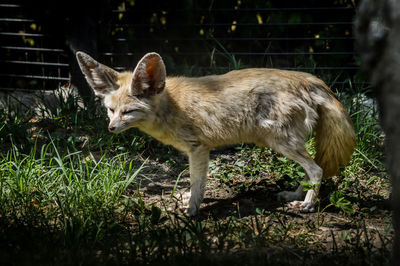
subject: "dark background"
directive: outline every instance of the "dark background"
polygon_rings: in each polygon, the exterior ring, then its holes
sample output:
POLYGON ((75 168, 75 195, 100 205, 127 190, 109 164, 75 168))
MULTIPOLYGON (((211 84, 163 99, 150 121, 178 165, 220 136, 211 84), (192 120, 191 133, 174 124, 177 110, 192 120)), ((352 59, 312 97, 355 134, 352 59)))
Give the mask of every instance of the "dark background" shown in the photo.
POLYGON ((364 79, 359 74, 359 61, 354 51, 353 23, 356 3, 348 0, 302 1, 218 0, 191 0, 169 1, 140 0, 58 1, 20 1, 3 1, 0 5, 0 28, 1 58, 0 89, 5 90, 26 89, 30 90, 43 89, 54 89, 68 82, 72 73, 72 81, 84 95, 87 88, 73 55, 78 50, 83 50, 102 62, 119 70, 132 69, 136 63, 145 53, 153 51, 160 53, 166 64, 168 74, 197 76, 208 74, 223 73, 233 69, 249 67, 271 67, 285 69, 294 69, 314 73, 322 78, 330 85, 341 90, 350 83, 365 85, 364 79))

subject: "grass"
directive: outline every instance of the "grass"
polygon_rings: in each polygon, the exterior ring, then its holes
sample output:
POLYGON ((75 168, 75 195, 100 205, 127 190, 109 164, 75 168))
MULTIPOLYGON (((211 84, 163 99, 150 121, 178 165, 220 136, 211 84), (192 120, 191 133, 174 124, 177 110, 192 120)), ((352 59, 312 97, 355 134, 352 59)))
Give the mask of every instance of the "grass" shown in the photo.
MULTIPOLYGON (((280 190, 294 189, 303 178, 304 172, 298 165, 268 149, 247 145, 223 148, 211 153, 209 193, 198 218, 189 218, 181 211, 178 191, 188 177, 185 160, 179 153, 134 130, 115 136, 107 132, 105 115, 97 101, 82 107, 76 97, 60 98, 61 104, 57 110, 41 110, 49 115, 42 120, 4 110, 0 112, 0 136, 1 140, 0 171, 0 261, 10 265, 133 265, 227 265, 386 265, 390 263, 391 240, 393 235, 388 198, 389 193, 388 178, 383 165, 383 136, 377 123, 375 110, 365 108, 357 93, 352 96, 342 96, 341 100, 349 111, 357 132, 357 147, 351 162, 338 177, 323 184, 318 212, 314 214, 296 213, 277 201, 275 195, 280 190), (163 188, 155 191, 153 197, 148 183, 163 178, 171 181, 170 190, 163 188)), ((309 151, 313 153, 312 138, 308 144, 309 151)))

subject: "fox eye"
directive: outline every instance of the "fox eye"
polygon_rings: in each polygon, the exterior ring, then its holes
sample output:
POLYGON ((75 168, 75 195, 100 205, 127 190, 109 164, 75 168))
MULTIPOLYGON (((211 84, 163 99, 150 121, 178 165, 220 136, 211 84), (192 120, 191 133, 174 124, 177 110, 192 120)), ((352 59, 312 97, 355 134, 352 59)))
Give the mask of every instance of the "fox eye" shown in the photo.
POLYGON ((132 110, 127 110, 122 112, 123 115, 125 115, 133 112, 137 110, 135 109, 130 109, 132 110))
POLYGON ((109 107, 109 111, 112 113, 114 113, 114 109, 110 108, 109 107))

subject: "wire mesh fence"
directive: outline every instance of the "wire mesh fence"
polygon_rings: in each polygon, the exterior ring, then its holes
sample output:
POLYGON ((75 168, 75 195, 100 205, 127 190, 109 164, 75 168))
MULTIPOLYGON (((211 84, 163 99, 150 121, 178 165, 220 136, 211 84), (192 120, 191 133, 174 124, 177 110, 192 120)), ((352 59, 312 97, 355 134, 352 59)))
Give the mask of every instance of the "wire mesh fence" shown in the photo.
POLYGON ((14 0, 12 3, 0 3, 0 31, 1 45, 0 43, 2 69, 0 75, 0 88, 3 90, 28 89, 26 90, 39 89, 55 89, 61 82, 65 83, 69 81, 69 66, 65 50, 63 41, 52 37, 46 33, 46 25, 40 25, 31 15, 32 10, 27 9, 23 4, 16 4, 14 0))
POLYGON ((189 75, 194 76, 223 73, 233 69, 252 67, 269 67, 310 72, 323 77, 331 85, 340 85, 350 80, 354 83, 364 83, 360 77, 357 56, 354 51, 353 20, 355 13, 355 5, 353 1, 299 1, 240 1, 156 1, 152 0, 144 1, 122 0, 115 1, 99 0, 96 8, 103 10, 97 13, 77 12, 85 15, 89 21, 95 21, 91 27, 95 29, 96 35, 92 47, 71 44, 78 42, 88 43, 83 34, 73 42, 68 38, 68 32, 79 31, 86 23, 70 23, 80 19, 74 7, 77 1, 71 4, 36 5, 25 1, 15 1, 0 4, 1 71, 0 76, 0 89, 54 89, 61 84, 68 82, 73 68, 73 52, 79 49, 94 51, 94 57, 118 70, 132 69, 136 63, 145 53, 154 51, 161 54, 166 64, 168 73, 172 75, 189 75), (42 13, 47 15, 47 19, 39 19, 42 13))

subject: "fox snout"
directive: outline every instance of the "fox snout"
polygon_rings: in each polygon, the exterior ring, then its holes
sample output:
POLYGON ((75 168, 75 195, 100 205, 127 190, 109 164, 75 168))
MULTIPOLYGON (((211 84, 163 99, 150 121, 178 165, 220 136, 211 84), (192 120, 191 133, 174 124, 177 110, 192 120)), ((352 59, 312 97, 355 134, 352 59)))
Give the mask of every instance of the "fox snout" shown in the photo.
POLYGON ((125 130, 126 128, 127 127, 118 123, 115 123, 115 121, 111 121, 108 127, 108 130, 112 133, 117 134, 125 130))
POLYGON ((112 133, 116 134, 121 133, 121 132, 126 130, 128 128, 120 128, 115 126, 109 125, 108 130, 112 133))
POLYGON ((111 125, 109 125, 108 129, 110 132, 114 132, 116 129, 116 127, 111 125))

